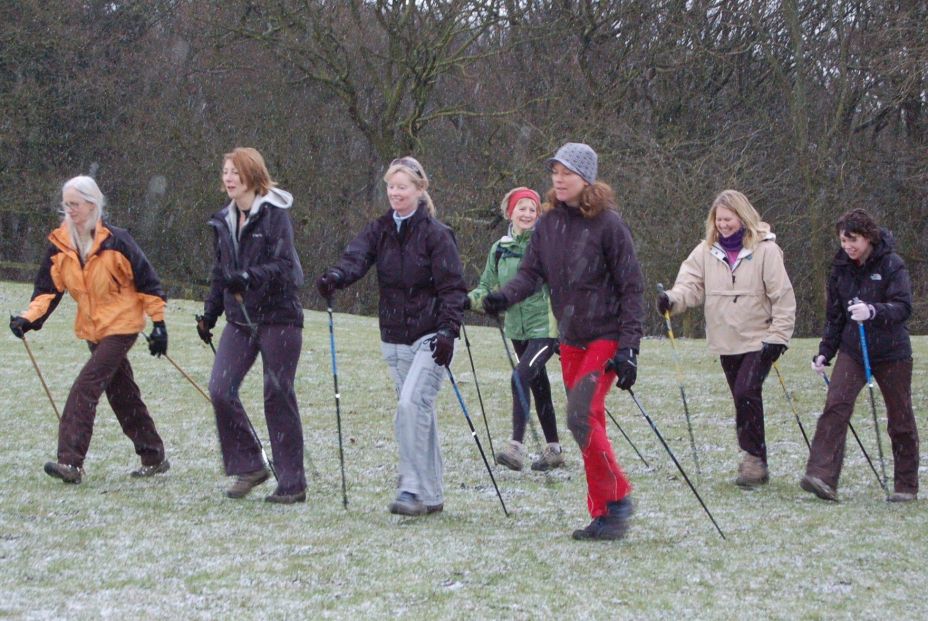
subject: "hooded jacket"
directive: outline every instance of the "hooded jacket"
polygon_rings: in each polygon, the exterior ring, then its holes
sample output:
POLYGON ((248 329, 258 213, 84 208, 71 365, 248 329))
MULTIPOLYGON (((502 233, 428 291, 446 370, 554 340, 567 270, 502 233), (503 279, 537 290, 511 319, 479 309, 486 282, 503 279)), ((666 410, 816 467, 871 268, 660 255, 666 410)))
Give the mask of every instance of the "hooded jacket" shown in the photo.
POLYGON ((211 288, 204 305, 206 315, 214 319, 225 312, 228 321, 243 325, 248 324, 240 303, 224 288, 225 276, 242 270, 248 274, 248 287, 242 296, 249 320, 260 325, 303 325, 303 311, 298 295, 298 289, 303 284, 304 274, 294 245, 293 230, 288 210, 293 205, 292 194, 277 188, 272 188, 266 195, 256 197, 244 224, 236 236, 236 221, 239 216, 239 211, 234 201, 212 216, 208 223, 214 230, 214 262, 211 274, 211 288))
POLYGON ((865 263, 860 265, 850 259, 843 249, 839 249, 833 260, 827 286, 826 318, 823 336, 819 346, 819 354, 831 361, 839 349, 864 365, 857 322, 852 320, 847 310, 848 302, 856 297, 874 307, 876 314, 874 318, 864 323, 871 365, 889 361, 905 360, 912 356, 910 339, 906 323, 911 314, 912 288, 906 264, 894 250, 895 242, 890 232, 884 229, 881 233, 881 240, 874 247, 865 263))
POLYGON ((77 303, 74 329, 78 338, 96 343, 108 336, 137 334, 145 328, 145 313, 154 321, 163 321, 166 298, 156 272, 127 230, 110 225, 102 220, 97 225, 91 248, 83 264, 73 244, 68 227, 64 222, 48 236, 50 246, 35 279, 34 290, 29 308, 21 315, 33 324, 34 329, 40 329, 59 303, 66 290, 77 303))
MULTIPOLYGON (((482 313, 482 302, 486 295, 504 285, 516 275, 530 241, 533 231, 525 231, 514 237, 509 232, 492 245, 484 270, 480 278, 478 286, 468 294, 472 309, 482 313)), ((514 340, 526 340, 542 338, 557 338, 557 325, 550 307, 550 294, 548 286, 544 285, 541 290, 507 309, 505 316, 505 335, 514 340)))
POLYGON ((415 213, 405 220, 398 232, 392 209, 368 224, 356 238, 350 242, 335 268, 343 277, 342 288, 358 280, 376 264, 379 292, 379 322, 382 342, 410 345, 424 335, 443 329, 458 337, 467 290, 463 281, 462 268, 455 239, 451 229, 432 217, 424 203, 420 203, 415 213))
POLYGON ((699 243, 680 267, 674 286, 666 293, 672 304, 671 314, 680 314, 688 308, 705 303, 706 341, 711 352, 721 355, 736 355, 761 350, 763 342, 788 345, 794 329, 796 305, 795 295, 783 261, 783 253, 767 223, 761 222, 758 231, 759 240, 754 249, 742 248, 733 266, 728 263, 724 249, 716 242, 710 249, 704 241, 699 243))
POLYGON ((511 305, 525 299, 547 282, 550 289, 552 311, 557 320, 560 339, 569 345, 581 346, 598 339, 617 340, 620 347, 638 349, 643 330, 641 320, 643 312, 643 279, 630 232, 618 212, 609 209, 591 218, 584 217, 578 209, 559 203, 539 219, 518 272, 500 291, 511 305))

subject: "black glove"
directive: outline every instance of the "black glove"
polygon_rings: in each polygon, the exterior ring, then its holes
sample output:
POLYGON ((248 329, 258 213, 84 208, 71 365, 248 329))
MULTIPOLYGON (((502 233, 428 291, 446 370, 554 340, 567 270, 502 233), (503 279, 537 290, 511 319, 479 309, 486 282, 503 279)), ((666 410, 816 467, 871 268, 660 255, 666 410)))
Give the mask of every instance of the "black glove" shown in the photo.
POLYGON ((437 332, 430 342, 430 347, 433 359, 437 365, 444 367, 449 366, 453 358, 454 348, 454 336, 448 330, 442 329, 437 332))
POLYGON ((467 311, 472 309, 472 303, 470 298, 466 296, 464 302, 463 306, 463 310, 467 311))
POLYGON ((211 315, 203 314, 203 315, 195 315, 197 332, 201 340, 206 344, 210 344, 212 340, 212 334, 211 330, 215 325, 217 321, 217 318, 211 315))
POLYGON ((637 351, 631 348, 623 348, 616 351, 612 359, 607 362, 605 370, 615 372, 617 376, 616 386, 623 390, 628 390, 634 385, 637 378, 637 351))
POLYGON ((663 315, 667 313, 671 310, 672 304, 668 296, 664 291, 658 294, 656 305, 658 310, 661 315, 663 315))
POLYGON ((164 320, 154 322, 152 331, 148 338, 149 348, 151 355, 159 357, 167 354, 168 341, 168 337, 164 320))
POLYGON ((22 339, 26 332, 34 329, 33 323, 21 316, 12 316, 11 314, 10 319, 9 326, 13 334, 18 338, 22 339))
POLYGON ((245 293, 249 285, 249 276, 247 272, 243 270, 226 275, 224 285, 227 290, 234 295, 245 293))
POLYGON ((316 280, 316 287, 321 297, 327 300, 331 298, 334 292, 342 286, 344 278, 341 272, 335 269, 329 269, 316 280))
POLYGON ((504 294, 497 291, 488 294, 483 301, 483 308, 486 313, 492 316, 497 316, 508 308, 509 304, 504 294))
POLYGON ((771 364, 777 361, 780 356, 787 350, 787 346, 783 344, 777 344, 762 342, 761 357, 762 362, 771 364))

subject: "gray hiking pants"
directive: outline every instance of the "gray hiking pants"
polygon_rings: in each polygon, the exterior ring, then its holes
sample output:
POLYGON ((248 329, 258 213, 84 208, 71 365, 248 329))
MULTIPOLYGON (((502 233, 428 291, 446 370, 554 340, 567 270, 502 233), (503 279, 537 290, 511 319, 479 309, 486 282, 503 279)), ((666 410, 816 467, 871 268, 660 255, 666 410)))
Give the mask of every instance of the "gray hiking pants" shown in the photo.
POLYGON ((396 387, 398 402, 395 420, 395 434, 399 455, 399 479, 398 490, 413 493, 428 506, 443 504, 443 465, 441 455, 435 402, 446 371, 433 361, 428 341, 433 335, 428 333, 410 345, 381 343, 382 354, 388 366, 396 387))

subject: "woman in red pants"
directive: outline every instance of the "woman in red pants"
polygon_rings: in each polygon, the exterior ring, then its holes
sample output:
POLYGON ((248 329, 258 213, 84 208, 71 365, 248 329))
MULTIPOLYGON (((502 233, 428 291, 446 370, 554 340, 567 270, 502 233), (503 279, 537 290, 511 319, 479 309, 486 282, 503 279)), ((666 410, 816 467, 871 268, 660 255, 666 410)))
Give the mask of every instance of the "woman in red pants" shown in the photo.
POLYGON ((608 185, 596 180, 598 154, 586 144, 566 143, 547 162, 553 186, 546 196, 545 212, 536 227, 517 275, 498 291, 485 297, 484 310, 496 314, 531 295, 545 282, 550 288, 552 309, 558 323, 563 378, 568 391, 568 425, 582 452, 588 487, 588 508, 593 520, 587 527, 573 531, 574 539, 618 539, 624 536, 632 509, 631 486, 616 461, 605 427, 605 399, 613 382, 626 391, 632 387, 637 377, 637 355, 642 332, 643 282, 630 231, 617 211, 614 193, 608 185))

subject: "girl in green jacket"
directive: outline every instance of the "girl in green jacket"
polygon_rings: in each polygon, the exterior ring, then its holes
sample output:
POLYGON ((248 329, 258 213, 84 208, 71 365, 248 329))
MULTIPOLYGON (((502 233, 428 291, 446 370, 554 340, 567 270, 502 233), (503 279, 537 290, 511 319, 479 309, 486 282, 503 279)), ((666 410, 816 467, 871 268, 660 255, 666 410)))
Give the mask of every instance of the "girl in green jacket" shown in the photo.
MULTIPOLYGON (((522 470, 526 451, 523 442, 526 424, 530 415, 530 394, 534 396, 537 414, 547 443, 542 453, 532 464, 531 469, 538 471, 545 471, 562 466, 564 461, 559 442, 550 385, 545 366, 557 349, 557 326, 550 307, 548 288, 546 284, 540 291, 506 310, 504 333, 512 342, 519 359, 512 381, 513 404, 512 409, 513 431, 511 440, 496 456, 498 462, 513 470, 522 470)), ((516 274, 540 213, 540 198, 536 192, 526 187, 517 187, 506 194, 501 203, 502 214, 510 223, 508 233, 492 245, 479 285, 469 293, 470 308, 482 313, 484 297, 510 280, 516 274)))

